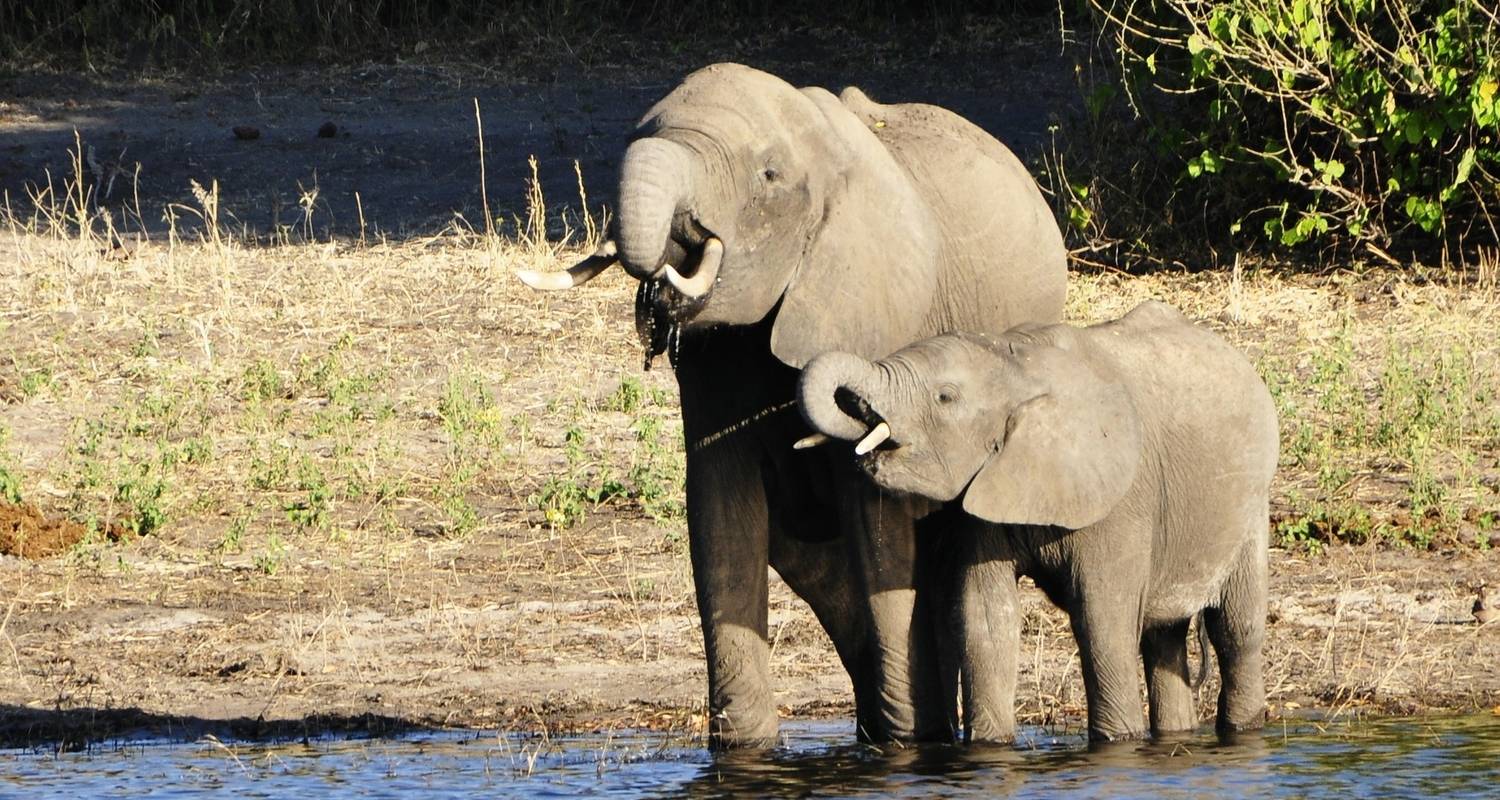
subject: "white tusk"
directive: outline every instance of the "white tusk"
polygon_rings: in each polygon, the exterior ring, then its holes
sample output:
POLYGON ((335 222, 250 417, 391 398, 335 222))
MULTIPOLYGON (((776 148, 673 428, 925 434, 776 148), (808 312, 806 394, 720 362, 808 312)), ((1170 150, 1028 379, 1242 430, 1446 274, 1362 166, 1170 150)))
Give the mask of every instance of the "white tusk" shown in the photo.
POLYGON ((793 449, 798 450, 806 449, 818 446, 826 443, 830 441, 831 437, 822 433, 815 433, 798 440, 793 445, 793 449))
POLYGON ((581 285, 592 279, 616 262, 617 252, 614 240, 605 242, 596 253, 565 271, 545 272, 526 269, 516 271, 516 276, 523 282, 534 289, 545 291, 565 290, 581 285))
POLYGON ((724 250, 722 241, 712 236, 705 241, 699 267, 691 278, 684 277, 670 264, 666 265, 665 270, 667 279, 678 292, 689 299, 697 299, 706 295, 712 288, 716 280, 724 250))
POLYGON ((873 428, 856 444, 854 451, 856 455, 863 455, 873 450, 892 435, 889 425, 883 420, 873 428))

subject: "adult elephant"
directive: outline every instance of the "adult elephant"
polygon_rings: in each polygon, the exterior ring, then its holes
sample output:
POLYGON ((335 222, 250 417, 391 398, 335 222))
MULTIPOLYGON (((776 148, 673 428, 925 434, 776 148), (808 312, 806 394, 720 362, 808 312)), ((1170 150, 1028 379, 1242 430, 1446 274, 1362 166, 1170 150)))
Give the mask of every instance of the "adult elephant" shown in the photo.
POLYGON ((857 474, 848 451, 791 448, 809 430, 793 408, 798 370, 822 351, 841 350, 876 359, 922 337, 953 330, 1002 331, 1018 323, 1056 321, 1063 307, 1066 261, 1060 232, 1033 179, 1010 151, 975 125, 941 108, 923 104, 879 105, 851 86, 838 97, 820 88, 797 89, 776 77, 738 64, 716 64, 695 72, 646 113, 632 136, 621 166, 615 235, 594 255, 564 273, 520 273, 535 288, 558 289, 579 285, 617 261, 637 280, 636 321, 650 357, 668 350, 678 378, 687 451, 687 516, 694 578, 708 664, 711 742, 718 747, 774 743, 778 720, 768 677, 767 562, 812 608, 832 640, 853 683, 861 736, 868 739, 947 739, 955 731, 955 666, 939 656, 942 600, 915 591, 936 557, 917 544, 915 513, 857 474))

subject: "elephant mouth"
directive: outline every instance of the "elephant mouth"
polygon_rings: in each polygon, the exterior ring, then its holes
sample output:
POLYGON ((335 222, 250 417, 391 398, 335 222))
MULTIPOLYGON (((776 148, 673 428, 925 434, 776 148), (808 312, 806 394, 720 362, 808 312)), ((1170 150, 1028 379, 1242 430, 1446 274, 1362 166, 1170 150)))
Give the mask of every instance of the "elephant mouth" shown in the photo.
POLYGON ((668 249, 669 256, 653 279, 671 287, 679 298, 701 306, 712 292, 717 282, 720 262, 723 252, 723 242, 711 235, 697 237, 697 242, 683 242, 674 237, 668 249))
POLYGON ((856 455, 875 463, 881 455, 899 448, 902 444, 892 433, 892 426, 866 399, 847 387, 839 387, 835 393, 835 402, 842 412, 865 425, 866 433, 858 442, 855 449, 856 455))
POLYGON ((715 275, 704 275, 705 259, 710 253, 711 243, 712 237, 704 237, 695 243, 685 243, 674 236, 668 241, 666 262, 655 273, 640 280, 635 299, 635 317, 637 334, 644 351, 644 362, 648 369, 656 356, 666 352, 675 358, 675 346, 683 328, 702 311, 709 301, 717 275, 717 265, 709 265, 715 275), (703 292, 694 291, 693 282, 707 285, 703 292), (689 291, 685 292, 677 284, 689 281, 689 291))

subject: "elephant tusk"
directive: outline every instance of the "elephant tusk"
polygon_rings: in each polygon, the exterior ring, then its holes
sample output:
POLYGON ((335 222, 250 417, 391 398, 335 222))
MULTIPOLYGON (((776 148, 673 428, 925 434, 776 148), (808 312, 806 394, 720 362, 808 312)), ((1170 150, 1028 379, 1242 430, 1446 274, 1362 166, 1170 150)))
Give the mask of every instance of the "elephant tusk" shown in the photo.
POLYGON ((716 280, 720 267, 724 249, 722 241, 712 236, 705 241, 699 266, 691 278, 685 277, 669 264, 665 266, 666 277, 671 284, 680 294, 690 299, 697 299, 706 295, 712 288, 716 280))
POLYGON ((815 433, 798 440, 793 444, 793 449, 798 450, 807 449, 821 445, 831 441, 831 437, 826 434, 820 433, 815 433))
POLYGON ((526 269, 518 270, 514 273, 524 283, 534 289, 545 291, 563 290, 573 288, 591 280, 617 261, 617 249, 613 240, 608 240, 593 255, 565 271, 547 272, 526 269))
POLYGON ((875 449, 880 444, 890 438, 891 432, 889 425, 883 420, 873 428, 856 444, 854 451, 856 455, 864 455, 875 449))

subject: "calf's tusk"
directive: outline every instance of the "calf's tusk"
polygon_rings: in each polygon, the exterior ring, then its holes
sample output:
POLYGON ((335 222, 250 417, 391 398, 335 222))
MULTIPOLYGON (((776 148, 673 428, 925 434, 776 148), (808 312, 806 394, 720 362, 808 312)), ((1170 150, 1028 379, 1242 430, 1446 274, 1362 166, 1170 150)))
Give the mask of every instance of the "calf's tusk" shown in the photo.
POLYGON ((715 237, 705 240, 699 266, 692 277, 684 277, 668 263, 665 268, 666 276, 670 284, 681 294, 690 299, 697 299, 706 295, 712 288, 716 280, 724 250, 723 242, 715 237))
POLYGON ((545 291, 563 290, 573 288, 591 280, 617 261, 617 249, 613 240, 608 240, 594 254, 565 271, 543 272, 526 269, 518 270, 514 273, 524 283, 534 289, 545 291))
POLYGON ((873 428, 856 444, 854 451, 856 455, 863 455, 873 450, 891 436, 891 430, 888 424, 882 421, 873 428))
POLYGON ((806 449, 821 445, 830 441, 831 437, 822 433, 815 433, 798 440, 793 444, 793 449, 798 450, 806 449))

